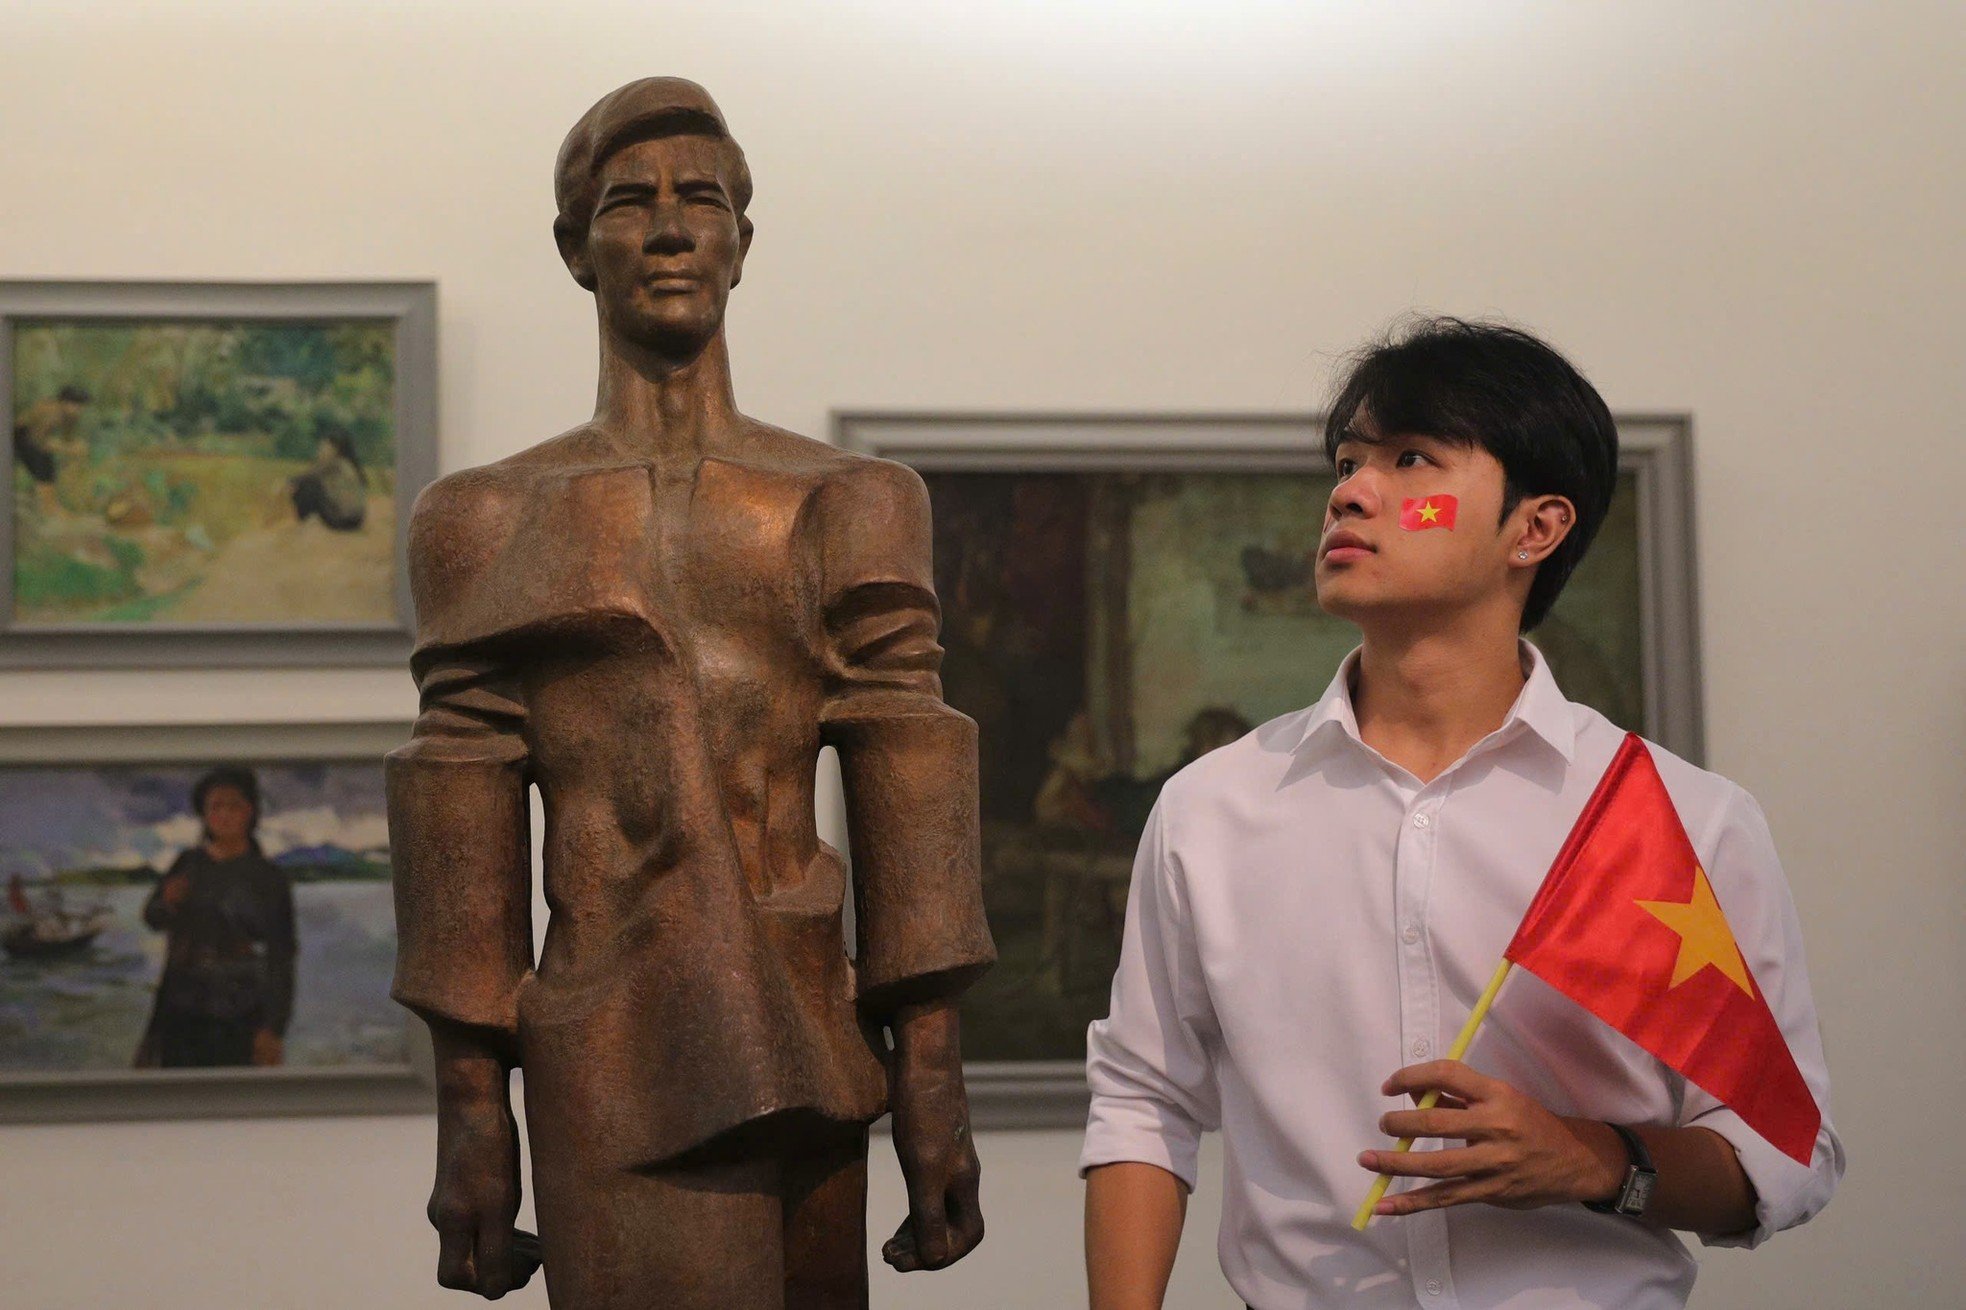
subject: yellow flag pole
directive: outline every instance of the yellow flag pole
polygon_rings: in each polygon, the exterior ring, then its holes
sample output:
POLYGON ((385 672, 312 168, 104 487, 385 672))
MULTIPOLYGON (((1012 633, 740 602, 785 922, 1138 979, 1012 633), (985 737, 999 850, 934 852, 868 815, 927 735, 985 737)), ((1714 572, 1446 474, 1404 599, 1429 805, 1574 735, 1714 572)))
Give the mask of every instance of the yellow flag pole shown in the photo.
MULTIPOLYGON (((1480 1026, 1486 1017, 1514 963, 1505 958, 1498 967, 1470 1014, 1463 1028, 1448 1052, 1447 1059, 1461 1060, 1480 1026)), ((1393 1176, 1379 1174, 1351 1224, 1356 1231, 1364 1232, 1374 1216, 1374 1210, 1389 1188, 1393 1176)), ((1430 1090, 1418 1102, 1416 1108, 1422 1110, 1434 1108, 1440 1098, 1437 1090, 1430 1090)), ((1400 1140, 1395 1147, 1396 1152, 1409 1152, 1416 1139, 1409 1137, 1400 1140)))

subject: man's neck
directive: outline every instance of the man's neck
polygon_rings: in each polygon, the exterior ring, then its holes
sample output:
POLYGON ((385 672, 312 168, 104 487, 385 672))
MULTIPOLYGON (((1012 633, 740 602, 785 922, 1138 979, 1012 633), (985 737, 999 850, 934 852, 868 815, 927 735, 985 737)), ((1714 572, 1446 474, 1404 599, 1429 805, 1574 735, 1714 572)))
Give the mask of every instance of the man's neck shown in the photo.
POLYGON ((1353 679, 1352 698, 1361 738, 1388 759, 1428 783, 1502 724, 1524 685, 1515 619, 1510 613, 1423 630, 1367 630, 1353 679))
POLYGON ((673 358, 603 332, 595 423, 623 449, 678 474, 688 475, 708 451, 725 443, 740 419, 735 404, 724 335, 721 328, 706 346, 691 356, 673 358))

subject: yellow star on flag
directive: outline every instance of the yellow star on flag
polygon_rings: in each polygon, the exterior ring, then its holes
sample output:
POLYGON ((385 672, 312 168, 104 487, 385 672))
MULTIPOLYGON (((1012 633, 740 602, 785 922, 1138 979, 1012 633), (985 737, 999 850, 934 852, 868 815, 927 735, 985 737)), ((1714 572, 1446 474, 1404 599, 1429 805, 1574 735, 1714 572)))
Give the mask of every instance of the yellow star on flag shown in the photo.
POLYGON ((1423 522, 1432 523, 1438 521, 1440 510, 1429 500, 1423 504, 1418 511, 1423 522))
POLYGON ((1642 901, 1634 902, 1681 936, 1681 941, 1669 988, 1676 988, 1710 964, 1748 995, 1753 996, 1752 983, 1742 955, 1703 869, 1696 866, 1695 884, 1690 902, 1642 901))

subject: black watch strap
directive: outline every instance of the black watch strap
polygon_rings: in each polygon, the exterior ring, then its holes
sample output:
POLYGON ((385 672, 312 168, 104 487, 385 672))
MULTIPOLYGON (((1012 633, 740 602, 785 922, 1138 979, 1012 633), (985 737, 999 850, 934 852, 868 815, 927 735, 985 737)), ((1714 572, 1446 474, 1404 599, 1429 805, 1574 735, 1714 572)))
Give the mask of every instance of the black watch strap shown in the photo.
POLYGON ((1657 1173, 1648 1149, 1637 1133, 1622 1124, 1610 1123, 1609 1127, 1619 1135, 1626 1147, 1629 1165, 1618 1194, 1610 1200, 1584 1203, 1588 1209, 1599 1213, 1616 1214, 1635 1218, 1644 1215, 1657 1179, 1657 1173))

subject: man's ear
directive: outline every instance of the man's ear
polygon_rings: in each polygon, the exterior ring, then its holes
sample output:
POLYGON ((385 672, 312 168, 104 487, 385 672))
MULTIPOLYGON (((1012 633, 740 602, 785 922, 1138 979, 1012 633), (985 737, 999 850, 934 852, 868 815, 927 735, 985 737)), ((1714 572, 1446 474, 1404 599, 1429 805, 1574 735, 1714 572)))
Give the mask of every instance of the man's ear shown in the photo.
POLYGON ((1567 498, 1554 494, 1525 499, 1513 516, 1517 525, 1514 543, 1511 547, 1509 565, 1532 569, 1557 549, 1576 524, 1576 510, 1567 498))
POLYGON ((741 280, 743 266, 753 236, 754 228, 751 220, 746 216, 739 216, 738 223, 740 242, 739 252, 730 282, 731 287, 737 286, 741 280))
POLYGON ((570 221, 564 215, 555 219, 553 226, 554 238, 564 263, 577 284, 591 293, 596 289, 596 281, 586 254, 584 233, 576 231, 570 221))

